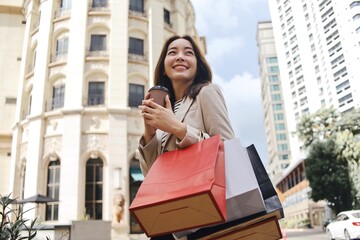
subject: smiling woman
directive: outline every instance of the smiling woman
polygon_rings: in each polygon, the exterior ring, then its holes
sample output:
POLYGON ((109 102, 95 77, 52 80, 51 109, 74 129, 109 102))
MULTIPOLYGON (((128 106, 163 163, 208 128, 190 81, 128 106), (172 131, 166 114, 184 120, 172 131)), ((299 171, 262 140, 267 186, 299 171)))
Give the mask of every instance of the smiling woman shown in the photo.
MULTIPOLYGON (((187 36, 174 36, 170 38, 165 42, 156 67, 154 75, 154 84, 165 87, 169 90, 169 94, 165 98, 165 107, 155 103, 148 92, 140 107, 145 125, 145 130, 140 140, 138 149, 141 156, 140 161, 142 173, 146 175, 153 164, 159 155, 165 152, 187 147, 193 144, 215 135, 220 134, 222 140, 226 140, 234 138, 233 130, 229 119, 225 102, 222 92, 219 86, 212 83, 212 73, 210 67, 202 53, 197 45, 191 37, 187 36)), ((172 239, 172 235, 165 235, 167 236, 156 237, 151 239, 172 239)))

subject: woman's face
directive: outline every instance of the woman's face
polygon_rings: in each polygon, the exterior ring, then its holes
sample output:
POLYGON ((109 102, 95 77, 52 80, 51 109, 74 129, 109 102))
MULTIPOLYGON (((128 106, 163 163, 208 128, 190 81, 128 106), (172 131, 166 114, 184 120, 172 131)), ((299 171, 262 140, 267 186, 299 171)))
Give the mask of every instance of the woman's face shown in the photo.
POLYGON ((165 71, 166 75, 170 78, 172 82, 177 81, 183 81, 189 86, 194 79, 197 71, 197 60, 193 48, 191 44, 188 40, 180 38, 180 39, 175 40, 169 45, 164 62, 165 71))

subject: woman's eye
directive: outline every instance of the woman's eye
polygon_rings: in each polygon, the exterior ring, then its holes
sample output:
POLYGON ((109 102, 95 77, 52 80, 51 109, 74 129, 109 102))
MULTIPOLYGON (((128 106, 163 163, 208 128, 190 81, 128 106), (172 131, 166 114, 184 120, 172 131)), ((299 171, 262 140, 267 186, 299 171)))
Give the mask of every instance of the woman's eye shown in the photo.
POLYGON ((177 53, 174 51, 170 51, 169 50, 168 55, 173 55, 177 53))
POLYGON ((189 55, 193 55, 195 54, 191 51, 187 51, 186 54, 189 55))

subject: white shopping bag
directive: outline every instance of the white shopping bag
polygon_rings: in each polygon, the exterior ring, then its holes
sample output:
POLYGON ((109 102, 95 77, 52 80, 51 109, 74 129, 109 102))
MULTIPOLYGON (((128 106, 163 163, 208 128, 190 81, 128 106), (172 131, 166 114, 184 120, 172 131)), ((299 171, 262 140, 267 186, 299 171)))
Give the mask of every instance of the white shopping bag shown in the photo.
POLYGON ((226 188, 226 199, 227 216, 226 221, 231 221, 261 212, 266 210, 263 198, 253 169, 251 163, 250 159, 246 150, 241 144, 240 139, 236 138, 224 142, 225 150, 225 166, 226 188))
MULTIPOLYGON (((262 194, 247 151, 241 144, 240 140, 237 138, 230 140, 224 141, 225 157, 225 167, 226 189, 226 222, 228 222, 261 212, 265 212, 266 210, 262 194)), ((175 233, 174 236, 179 239, 200 229, 198 228, 175 233)))

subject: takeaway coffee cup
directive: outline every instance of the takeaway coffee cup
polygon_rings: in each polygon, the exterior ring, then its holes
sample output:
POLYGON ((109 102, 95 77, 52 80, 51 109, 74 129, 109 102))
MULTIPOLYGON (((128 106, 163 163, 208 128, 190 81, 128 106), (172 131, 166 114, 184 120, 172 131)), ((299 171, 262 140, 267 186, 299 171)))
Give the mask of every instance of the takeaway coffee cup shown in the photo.
POLYGON ((169 94, 169 90, 165 87, 157 85, 149 89, 150 94, 150 98, 153 98, 156 103, 164 107, 165 107, 165 96, 169 94))

